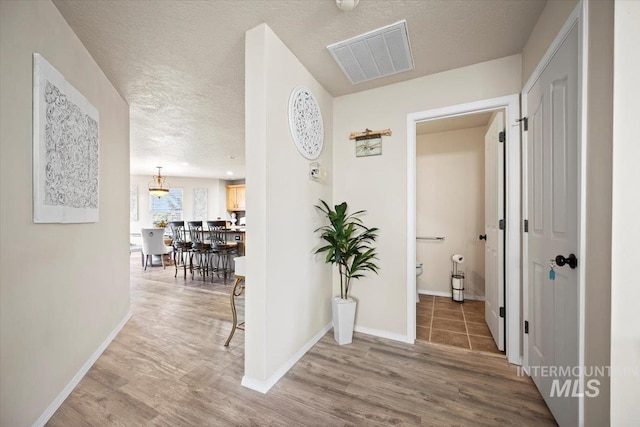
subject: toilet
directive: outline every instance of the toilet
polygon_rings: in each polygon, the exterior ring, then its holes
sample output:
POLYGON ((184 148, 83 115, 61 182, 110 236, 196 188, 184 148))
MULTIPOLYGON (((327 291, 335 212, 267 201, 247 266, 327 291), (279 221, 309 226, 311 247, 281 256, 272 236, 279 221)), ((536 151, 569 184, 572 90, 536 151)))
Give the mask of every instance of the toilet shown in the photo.
MULTIPOLYGON (((417 262, 416 265, 416 277, 419 277, 423 272, 423 263, 419 262, 417 262)), ((418 289, 416 285, 416 303, 420 303, 420 299, 418 289)))

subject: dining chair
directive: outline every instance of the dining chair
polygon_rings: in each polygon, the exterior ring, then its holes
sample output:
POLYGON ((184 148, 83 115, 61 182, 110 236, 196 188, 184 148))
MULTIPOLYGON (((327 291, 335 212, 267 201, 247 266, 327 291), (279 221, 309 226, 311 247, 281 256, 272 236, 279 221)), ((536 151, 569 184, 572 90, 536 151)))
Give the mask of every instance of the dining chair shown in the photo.
POLYGON ((130 255, 133 253, 140 253, 141 265, 143 268, 144 266, 144 257, 142 254, 141 235, 138 233, 131 233, 130 236, 130 255))
POLYGON ((164 262, 164 255, 171 254, 173 248, 167 247, 164 243, 164 228, 144 228, 141 230, 142 238, 142 254, 144 258, 144 268, 145 272, 151 258, 151 266, 153 262, 152 255, 160 256, 163 268, 166 268, 164 262))

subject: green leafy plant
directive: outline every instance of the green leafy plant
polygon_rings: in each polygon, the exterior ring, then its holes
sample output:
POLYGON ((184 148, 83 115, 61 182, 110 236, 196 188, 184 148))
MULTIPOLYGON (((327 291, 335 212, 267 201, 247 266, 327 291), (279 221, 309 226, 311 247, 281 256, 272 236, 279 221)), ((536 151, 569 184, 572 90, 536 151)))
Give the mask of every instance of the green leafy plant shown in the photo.
POLYGON ((368 271, 378 274, 378 267, 374 261, 378 259, 373 244, 377 238, 378 228, 367 228, 358 217, 367 211, 362 210, 351 214, 346 213, 348 208, 346 201, 338 205, 333 209, 324 201, 320 199, 321 205, 315 205, 326 217, 329 221, 329 225, 322 226, 315 230, 327 244, 316 250, 316 254, 326 252, 325 262, 336 265, 340 274, 341 294, 342 299, 348 298, 351 280, 364 277, 364 273, 368 271))

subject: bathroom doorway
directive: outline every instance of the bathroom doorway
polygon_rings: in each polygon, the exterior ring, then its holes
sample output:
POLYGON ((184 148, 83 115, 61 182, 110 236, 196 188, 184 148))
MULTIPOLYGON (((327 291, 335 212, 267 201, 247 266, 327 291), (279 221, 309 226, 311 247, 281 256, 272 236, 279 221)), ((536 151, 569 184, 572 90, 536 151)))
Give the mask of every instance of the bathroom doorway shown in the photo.
POLYGON ((486 111, 416 123, 416 257, 422 268, 417 271, 418 302, 416 306, 416 340, 451 345, 468 349, 496 353, 504 353, 504 317, 500 317, 500 307, 504 307, 504 233, 499 224, 504 218, 504 132, 504 109, 486 111), (454 269, 459 277, 454 283, 451 279, 454 269))
POLYGON ((407 217, 407 322, 409 332, 417 331, 413 338, 424 339, 426 317, 432 316, 429 320, 429 341, 446 341, 441 331, 456 332, 464 336, 455 336, 461 342, 466 341, 468 348, 487 349, 492 339, 496 347, 504 351, 510 363, 522 364, 521 335, 520 243, 521 233, 520 196, 520 151, 519 94, 409 114, 407 118, 407 184, 408 190, 407 217), (440 144, 440 153, 431 162, 431 171, 441 169, 432 179, 439 193, 428 194, 427 202, 418 199, 418 148, 427 127, 426 135, 461 131, 449 139, 449 144, 440 144), (465 271, 465 302, 460 304, 451 300, 452 254, 460 254, 467 258, 459 267, 465 271), (486 166, 487 132, 492 123, 499 129, 495 136, 495 151, 490 157, 497 161, 486 166), (418 210, 432 208, 437 213, 429 224, 431 229, 418 229, 418 210), (475 154, 463 154, 465 149, 461 143, 464 132, 475 135, 475 154), (442 249, 437 262, 418 252, 422 244, 427 244, 433 249, 442 249), (421 305, 432 305, 418 318, 418 312, 422 307, 416 302, 419 289, 429 295, 421 305), (484 193, 489 182, 497 189, 493 197, 484 193), (497 257, 501 262, 499 267, 489 268, 487 261, 497 257), (417 277, 416 260, 423 262, 423 276, 417 277), (491 169, 494 180, 485 180, 484 168, 491 169), (494 230, 490 225, 488 219, 496 220, 494 230), (455 220, 452 226, 446 226, 445 221, 455 220), (465 163, 475 158, 475 166, 465 163), (457 129, 449 127, 457 121, 457 129), (471 206, 473 200, 482 202, 471 206), (500 116, 503 122, 494 123, 500 116), (463 167, 455 167, 456 160, 463 167), (450 201, 463 202, 456 205, 450 201), (423 328, 418 330, 420 320, 423 328))

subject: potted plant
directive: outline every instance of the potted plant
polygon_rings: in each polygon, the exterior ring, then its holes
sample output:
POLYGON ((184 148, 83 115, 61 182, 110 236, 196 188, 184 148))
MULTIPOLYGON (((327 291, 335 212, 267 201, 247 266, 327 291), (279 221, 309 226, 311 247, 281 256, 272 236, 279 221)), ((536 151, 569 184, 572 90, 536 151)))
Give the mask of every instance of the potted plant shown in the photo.
POLYGON ((378 267, 375 263, 377 255, 372 244, 376 240, 378 228, 369 228, 364 225, 359 216, 367 211, 362 210, 351 214, 346 213, 348 208, 346 201, 338 205, 333 209, 324 201, 320 199, 321 205, 315 205, 326 217, 330 223, 315 230, 326 244, 315 251, 316 254, 326 252, 325 262, 337 266, 340 277, 340 296, 333 298, 332 302, 334 337, 339 345, 351 343, 355 319, 356 301, 349 297, 349 293, 352 279, 360 279, 368 271, 377 273, 378 267))
POLYGON ((156 222, 155 225, 158 228, 163 228, 163 229, 167 227, 168 225, 168 221, 165 219, 163 219, 156 222))

